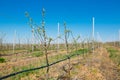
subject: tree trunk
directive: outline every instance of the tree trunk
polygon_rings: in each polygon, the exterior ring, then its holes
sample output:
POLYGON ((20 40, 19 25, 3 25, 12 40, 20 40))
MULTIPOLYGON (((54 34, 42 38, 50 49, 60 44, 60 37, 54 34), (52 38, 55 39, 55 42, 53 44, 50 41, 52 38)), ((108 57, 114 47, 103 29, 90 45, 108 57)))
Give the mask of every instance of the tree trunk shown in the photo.
POLYGON ((45 51, 46 63, 48 67, 47 68, 46 73, 49 73, 49 63, 47 50, 45 50, 45 51))

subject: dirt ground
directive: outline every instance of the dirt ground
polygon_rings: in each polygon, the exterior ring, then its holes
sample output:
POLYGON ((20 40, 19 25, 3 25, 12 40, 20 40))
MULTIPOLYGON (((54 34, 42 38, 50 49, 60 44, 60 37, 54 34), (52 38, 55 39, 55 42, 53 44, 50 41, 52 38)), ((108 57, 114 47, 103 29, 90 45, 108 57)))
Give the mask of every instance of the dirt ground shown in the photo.
MULTIPOLYGON (((70 76, 71 80, 120 80, 120 70, 112 61, 109 57, 109 53, 107 52, 106 48, 102 47, 98 49, 96 49, 94 53, 90 53, 83 56, 83 55, 70 59, 70 62, 71 66, 70 64, 71 69, 70 72, 70 76)), ((62 62, 54 65, 50 67, 50 69, 49 76, 50 80, 69 80, 67 76, 68 76, 68 72, 65 71, 64 68, 67 70, 68 68, 68 60, 63 62, 62 62)), ((25 63, 30 63, 32 64, 33 62, 33 65, 36 61, 40 60, 39 61, 43 59, 45 57, 41 58, 37 57, 39 58, 31 58, 23 60, 17 61, 18 62, 9 63, 5 63, 1 65, 0 66, 0 70, 6 69, 10 69, 11 66, 13 66, 28 65, 25 63), (19 62, 19 64, 17 63, 19 62)), ((40 74, 42 73, 41 69, 37 74, 35 73, 36 74, 31 74, 25 77, 22 77, 21 80, 45 80, 45 79, 45 68, 43 72, 44 74, 40 74)), ((54 56, 57 54, 51 54, 53 55, 48 55, 50 56, 54 56)), ((62 52, 61 54, 65 53, 66 52, 62 52)))
MULTIPOLYGON (((120 70, 112 61, 109 57, 109 53, 107 52, 106 48, 100 48, 98 49, 94 52, 94 54, 92 53, 91 55, 87 55, 85 58, 81 59, 79 64, 77 65, 77 69, 75 65, 71 71, 72 79, 73 80, 120 80, 120 70)), ((75 63, 74 59, 71 64, 75 63)))
MULTIPOLYGON (((80 56, 78 60, 78 57, 71 59, 71 66, 72 68, 70 72, 71 72, 71 76, 70 74, 71 80, 120 80, 120 72, 119 68, 115 65, 109 57, 109 53, 107 52, 106 48, 99 48, 101 49, 97 49, 94 53, 94 54, 92 53, 88 54, 83 57, 84 56, 80 56)), ((58 78, 59 78, 58 80, 69 80, 67 76, 68 76, 68 73, 63 70, 63 66, 64 67, 68 68, 68 64, 67 66, 68 61, 65 61, 61 63, 55 65, 50 68, 50 72, 49 74, 50 80, 56 80, 58 78)), ((44 80, 46 76, 36 75, 40 77, 35 78, 36 74, 32 76, 34 76, 33 80, 44 80)), ((21 80, 25 80, 28 78, 24 78, 21 80)), ((30 76, 31 77, 31 74, 30 76)))

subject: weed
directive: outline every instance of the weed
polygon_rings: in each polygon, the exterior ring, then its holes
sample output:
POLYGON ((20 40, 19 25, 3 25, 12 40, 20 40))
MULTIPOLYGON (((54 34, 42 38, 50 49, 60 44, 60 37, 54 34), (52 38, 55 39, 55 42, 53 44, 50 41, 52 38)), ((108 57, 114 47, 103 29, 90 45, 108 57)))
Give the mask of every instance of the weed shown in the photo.
POLYGON ((4 58, 0 58, 0 63, 2 63, 6 62, 4 58))
POLYGON ((39 51, 35 52, 33 52, 32 55, 34 57, 39 57, 43 55, 43 53, 39 51))
POLYGON ((111 48, 107 48, 108 52, 110 53, 109 56, 119 67, 120 64, 120 55, 119 53, 118 55, 119 51, 111 48))

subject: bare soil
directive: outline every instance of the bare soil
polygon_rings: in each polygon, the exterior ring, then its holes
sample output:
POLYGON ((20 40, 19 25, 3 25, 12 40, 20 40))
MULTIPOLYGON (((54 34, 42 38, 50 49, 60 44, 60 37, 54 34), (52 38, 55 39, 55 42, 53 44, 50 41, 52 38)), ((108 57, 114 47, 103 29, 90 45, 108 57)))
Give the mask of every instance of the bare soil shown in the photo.
MULTIPOLYGON (((75 57, 71 59, 70 60, 70 65, 71 63, 70 68, 71 68, 70 72, 71 72, 70 76, 71 80, 120 80, 120 70, 118 66, 116 66, 116 64, 109 58, 109 54, 106 49, 106 48, 101 47, 103 48, 100 48, 95 50, 94 54, 92 53, 87 54, 83 56, 83 55, 75 57)), ((57 64, 56 64, 50 67, 50 69, 49 76, 50 80, 69 80, 68 77, 68 75, 67 70, 69 69, 68 66, 68 60, 65 61, 57 64), (64 68, 66 69, 63 69, 64 68)), ((8 70, 9 71, 11 70, 13 66, 17 67, 18 65, 18 67, 23 66, 27 66, 29 64, 34 64, 39 62, 37 61, 40 61, 44 59, 44 57, 31 57, 29 58, 18 60, 15 62, 11 62, 0 64, 0 71, 1 71, 5 74, 4 72, 8 70)), ((45 73, 46 69, 42 69, 44 70, 39 70, 39 72, 37 74, 35 73, 29 75, 21 78, 21 80, 45 80, 45 73)), ((56 52, 49 52, 52 54, 48 55, 50 56, 48 57, 57 55, 56 52)), ((66 52, 67 51, 64 51, 60 52, 60 54, 65 54, 66 52)))

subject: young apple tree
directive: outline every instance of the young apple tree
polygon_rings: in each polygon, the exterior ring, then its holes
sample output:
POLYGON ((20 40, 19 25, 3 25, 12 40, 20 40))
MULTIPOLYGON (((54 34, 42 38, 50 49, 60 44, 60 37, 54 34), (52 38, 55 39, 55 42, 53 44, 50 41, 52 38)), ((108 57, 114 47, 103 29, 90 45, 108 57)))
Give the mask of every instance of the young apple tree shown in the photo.
POLYGON ((50 44, 52 40, 52 38, 49 38, 46 33, 45 24, 45 10, 43 7, 42 12, 42 24, 43 25, 39 26, 33 22, 32 18, 31 18, 27 12, 26 11, 26 16, 29 20, 29 24, 32 29, 33 31, 34 29, 34 35, 37 40, 41 42, 40 43, 44 52, 47 66, 46 75, 46 76, 48 80, 49 66, 48 53, 48 51, 50 44))

